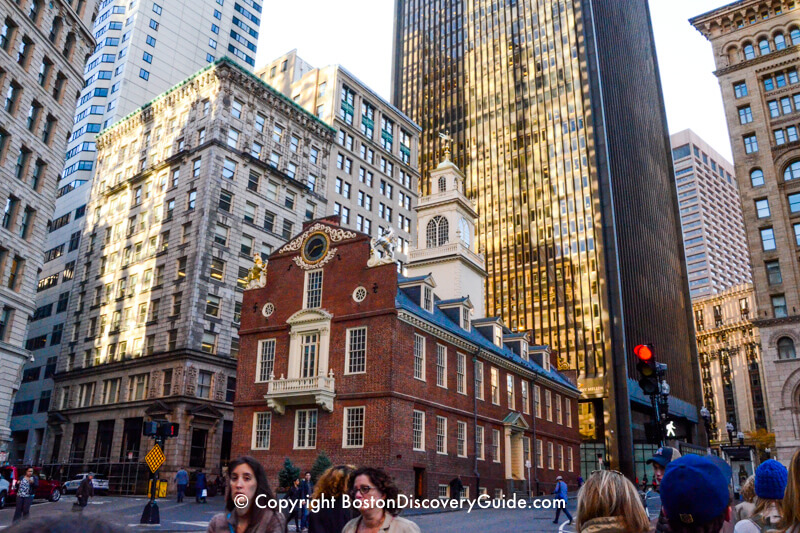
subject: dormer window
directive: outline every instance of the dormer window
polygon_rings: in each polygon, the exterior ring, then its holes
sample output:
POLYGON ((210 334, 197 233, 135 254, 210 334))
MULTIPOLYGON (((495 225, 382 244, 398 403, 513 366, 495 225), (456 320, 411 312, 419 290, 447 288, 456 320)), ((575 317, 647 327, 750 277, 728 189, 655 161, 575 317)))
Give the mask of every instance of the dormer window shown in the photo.
POLYGON ((521 345, 521 358, 527 361, 529 360, 528 349, 528 345, 526 342, 522 342, 521 345))
POLYGON ((319 308, 321 305, 321 300, 323 276, 323 270, 316 270, 314 271, 306 272, 305 285, 305 295, 304 308, 319 308))
POLYGON ((544 370, 549 372, 550 370, 550 362, 549 353, 545 352, 542 357, 542 366, 544 370))
POLYGON ((469 315, 470 311, 468 307, 464 306, 461 310, 462 323, 461 325, 464 330, 469 331, 470 329, 470 319, 469 315))
POLYGON ((503 347, 502 334, 502 328, 498 326, 494 326, 494 344, 499 347, 503 347))
POLYGON ((433 292, 431 288, 427 286, 423 286, 422 297, 422 306, 426 311, 433 312, 433 292))

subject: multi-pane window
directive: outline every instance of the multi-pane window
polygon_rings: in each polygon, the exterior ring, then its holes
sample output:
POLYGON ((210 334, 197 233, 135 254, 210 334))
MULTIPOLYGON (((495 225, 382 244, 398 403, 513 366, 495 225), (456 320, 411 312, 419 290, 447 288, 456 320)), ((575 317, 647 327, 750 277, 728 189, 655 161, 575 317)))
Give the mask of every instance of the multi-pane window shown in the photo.
POLYGON ((775 318, 783 318, 788 316, 787 309, 786 300, 784 295, 776 295, 771 297, 771 301, 775 318))
POLYGON ((350 88, 345 85, 342 86, 341 94, 340 117, 346 124, 351 125, 353 124, 354 107, 354 101, 355 93, 350 88))
POLYGON ((796 213, 800 212, 800 193, 797 193, 788 195, 787 200, 788 198, 789 209, 790 213, 796 213))
POLYGON ((274 368, 276 340, 274 339, 259 340, 259 356, 257 364, 256 381, 259 382, 264 382, 269 380, 274 368))
POLYGON ((305 308, 316 308, 320 307, 321 303, 323 272, 322 270, 311 271, 306 273, 306 303, 305 308))
POLYGON ((565 404, 566 424, 567 427, 571 428, 572 426, 572 416, 571 403, 571 399, 567 398, 564 399, 565 404))
POLYGON ((740 120, 740 124, 747 124, 753 121, 752 111, 749 105, 738 109, 739 118, 740 120))
POLYGON ((437 344, 437 386, 447 388, 447 350, 445 346, 437 344))
POLYGON ((460 457, 467 457, 467 445, 466 441, 467 431, 467 422, 457 421, 457 455, 460 457))
POLYGON ((546 416, 548 421, 553 421, 552 403, 551 398, 551 390, 545 390, 545 400, 546 416))
POLYGON ((522 407, 522 411, 525 415, 530 413, 529 398, 529 385, 527 381, 523 379, 521 382, 521 387, 520 389, 521 393, 522 407))
POLYGON ((484 426, 476 426, 476 453, 478 460, 485 460, 485 447, 484 430, 484 426))
POLYGON ((366 369, 366 351, 367 327, 360 327, 347 330, 347 373, 363 373, 366 369))
POLYGON ((492 429, 492 460, 495 462, 500 462, 500 431, 496 429, 492 429))
POLYGON ((447 418, 439 416, 437 416, 436 421, 436 431, 437 439, 436 450, 438 454, 447 454, 447 418))
POLYGON ((316 447, 317 422, 317 409, 299 410, 296 412, 295 435, 295 442, 294 448, 299 449, 307 449, 316 447))
POLYGON ((128 385, 128 401, 134 401, 146 399, 149 380, 149 374, 144 373, 142 374, 134 375, 129 377, 128 385))
POLYGON ((536 439, 536 468, 543 468, 544 464, 543 459, 543 443, 541 439, 536 439))
POLYGON ((558 449, 559 470, 563 471, 564 469, 564 452, 563 445, 559 443, 558 448, 558 449))
POLYGON ((548 468, 551 470, 555 469, 554 468, 554 446, 553 442, 548 442, 548 468))
POLYGON ((782 282, 782 277, 779 260, 774 260, 765 262, 765 266, 767 274, 768 280, 769 285, 780 285, 782 282))
POLYGON ((414 378, 425 381, 425 339, 422 335, 415 334, 414 341, 414 378))
POLYGON ((757 213, 757 218, 766 218, 770 217, 770 212, 769 203, 767 199, 761 199, 755 201, 755 205, 757 213))
POLYGON ((219 317, 221 298, 212 294, 208 294, 206 300, 206 307, 205 314, 209 316, 219 317))
POLYGON ((776 249, 776 244, 774 232, 773 228, 765 228, 760 230, 761 237, 762 243, 762 247, 764 251, 771 251, 776 249))
POLYGON ((483 362, 479 361, 475 361, 475 390, 476 396, 478 400, 484 400, 483 381, 484 383, 484 367, 483 362))
POLYGON ((412 431, 412 445, 414 450, 424 451, 424 437, 425 417, 425 413, 421 411, 413 410, 412 431))
POLYGON ((556 394, 555 397, 556 420, 557 424, 563 424, 562 411, 561 396, 558 394, 556 394))
POLYGON ((466 358, 465 354, 461 353, 457 353, 457 392, 461 394, 466 394, 466 358))
POLYGON ((573 456, 573 451, 572 447, 568 447, 567 449, 568 455, 568 471, 573 473, 574 469, 573 456))
POLYGON ((754 153, 758 151, 758 146, 757 139, 755 134, 751 134, 743 137, 744 147, 745 145, 745 151, 747 154, 754 153))
MULTIPOLYGON (((765 182, 764 181, 764 175, 762 169, 754 169, 750 174, 751 179, 751 183, 753 187, 763 186, 765 182)), ((800 164, 798 169, 800 172, 800 164)))
POLYGON ((491 397, 492 404, 499 405, 499 369, 492 367, 490 370, 490 377, 491 397))
POLYGON ((514 411, 515 407, 515 401, 514 378, 511 373, 507 373, 507 396, 508 408, 514 411))
POLYGON ((253 434, 251 449, 268 450, 270 446, 271 416, 272 413, 268 412, 254 412, 253 434))
POLYGON ((345 424, 343 430, 343 448, 359 448, 364 446, 364 433, 365 407, 346 407, 344 410, 344 418, 345 424))

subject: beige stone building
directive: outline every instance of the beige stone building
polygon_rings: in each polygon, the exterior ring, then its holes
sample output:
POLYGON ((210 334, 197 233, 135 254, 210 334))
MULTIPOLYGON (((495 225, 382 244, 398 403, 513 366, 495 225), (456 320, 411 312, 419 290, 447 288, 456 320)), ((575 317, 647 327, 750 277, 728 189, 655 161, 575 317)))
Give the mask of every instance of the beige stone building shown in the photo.
MULTIPOLYGON (((10 435, 9 423, 12 402, 19 387, 23 365, 33 357, 26 341, 29 316, 33 315, 38 273, 41 269, 48 222, 53 212, 59 175, 68 133, 71 129, 76 96, 83 85, 83 63, 96 43, 89 29, 96 12, 97 0, 16 0, 1 0, 0 6, 0 93, 4 105, 0 115, 0 451, 6 451, 10 435)), ((14 409, 29 409, 27 404, 14 409)))
POLYGON ((726 425, 730 421, 738 432, 750 432, 760 428, 769 429, 769 414, 765 396, 759 330, 750 323, 757 314, 752 284, 740 284, 716 294, 695 298, 693 302, 701 378, 703 388, 704 404, 711 413, 711 440, 728 441, 726 425))
POLYGON ((693 18, 690 22, 711 42, 725 107, 749 248, 758 316, 752 324, 759 329, 762 341, 764 376, 771 423, 776 435, 778 459, 787 463, 800 444, 800 361, 796 356, 800 335, 800 197, 800 73, 800 4, 793 0, 767 1, 741 0, 693 18))
POLYGON ((414 246, 419 175, 418 150, 420 127, 399 110, 378 95, 339 64, 316 69, 296 55, 295 49, 256 71, 262 79, 336 129, 336 146, 332 151, 328 174, 317 189, 329 199, 327 214, 341 215, 341 224, 376 237, 390 226, 398 238, 397 257, 401 266, 407 262, 410 248, 414 246))
POLYGON ((161 417, 180 424, 180 437, 166 444, 166 477, 180 466, 216 471, 230 454, 242 289, 255 253, 265 257, 301 229, 302 222, 326 211, 325 199, 308 186, 313 176, 324 176, 334 133, 330 127, 225 57, 134 112, 98 137, 97 176, 93 183, 74 288, 69 303, 66 341, 59 357, 45 456, 47 461, 89 464, 138 462, 151 445, 142 434, 142 422, 161 417))

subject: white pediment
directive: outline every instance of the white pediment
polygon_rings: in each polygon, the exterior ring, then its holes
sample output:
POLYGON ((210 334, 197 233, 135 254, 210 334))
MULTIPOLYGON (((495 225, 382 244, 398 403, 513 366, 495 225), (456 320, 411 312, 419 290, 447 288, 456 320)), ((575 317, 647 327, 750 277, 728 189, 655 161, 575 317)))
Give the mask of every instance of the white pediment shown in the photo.
POLYGON ((293 314, 287 319, 286 323, 292 326, 324 321, 329 321, 333 318, 332 314, 322 309, 303 309, 293 314))

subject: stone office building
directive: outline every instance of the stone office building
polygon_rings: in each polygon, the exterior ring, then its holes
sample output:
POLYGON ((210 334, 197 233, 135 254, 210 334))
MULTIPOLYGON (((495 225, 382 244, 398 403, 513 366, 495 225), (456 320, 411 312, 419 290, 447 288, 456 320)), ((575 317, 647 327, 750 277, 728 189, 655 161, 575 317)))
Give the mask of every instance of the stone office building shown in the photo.
POLYGON ((778 459, 787 464, 800 442, 800 360, 796 357, 800 342, 800 138, 797 133, 800 125, 800 4, 793 0, 773 1, 741 0, 695 17, 689 21, 710 41, 717 69, 714 73, 720 84, 739 186, 753 278, 756 306, 759 313, 752 323, 760 331, 769 418, 775 432, 778 459))
POLYGON ((308 187, 310 176, 324 176, 333 135, 332 129, 225 57, 140 108, 98 137, 98 173, 92 188, 74 288, 70 298, 64 344, 59 357, 45 455, 50 461, 75 463, 140 461, 149 444, 142 441, 142 422, 162 417, 180 424, 180 437, 166 443, 166 477, 180 466, 215 471, 230 455, 239 338, 236 334, 242 311, 242 292, 254 255, 265 257, 299 230, 302 222, 325 210, 325 200, 308 187), (279 160, 269 160, 270 153, 280 153, 279 160))
MULTIPOLYGON (((83 64, 96 43, 89 29, 96 12, 97 0, 16 0, 2 0, 0 4, 0 93, 3 99, 3 109, 0 113, 0 458, 4 454, 11 436, 9 425, 15 393, 19 387, 23 365, 33 357, 26 342, 29 317, 33 315, 38 274, 42 267, 48 221, 53 213, 57 185, 68 132, 71 128, 75 99, 83 85, 83 64)), ((32 402, 14 406, 15 412, 32 412, 34 406, 32 402)))
MULTIPOLYGON (((530 481, 533 492, 551 492, 558 474, 575 488, 580 470, 577 385, 552 365, 549 347, 531 345, 527 334, 509 331, 498 317, 485 317, 475 312, 477 299, 483 299, 483 257, 474 252, 474 208, 463 194, 463 174, 448 160, 434 172, 436 192, 420 200, 419 217, 428 221, 418 231, 420 269, 435 273, 402 277, 390 256, 379 257, 368 235, 340 227, 337 220, 318 220, 305 225, 302 232, 270 257, 265 286, 246 291, 240 332, 239 389, 234 411, 234 454, 252 454, 264 464, 273 483, 285 457, 308 469, 322 449, 335 463, 382 466, 393 476, 404 493, 419 498, 450 498, 448 483, 456 474, 462 476, 465 497, 486 493, 495 497, 526 491, 530 481), (447 272, 435 270, 434 255, 449 265, 447 272), (532 462, 529 478, 525 461, 532 462)), ((413 252, 410 273, 416 265, 413 252)))

